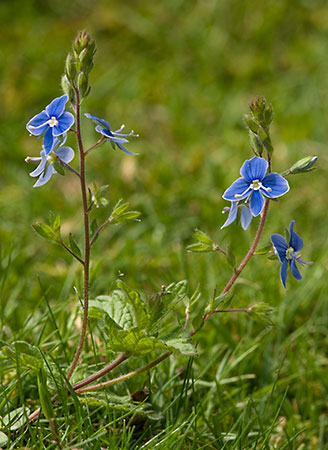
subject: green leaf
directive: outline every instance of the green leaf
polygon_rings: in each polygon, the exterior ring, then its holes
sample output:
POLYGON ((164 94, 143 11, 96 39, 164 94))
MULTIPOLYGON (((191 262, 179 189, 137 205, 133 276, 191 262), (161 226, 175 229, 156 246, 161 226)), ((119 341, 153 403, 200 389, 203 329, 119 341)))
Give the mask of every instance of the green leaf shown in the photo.
POLYGON ((213 245, 209 245, 204 243, 196 243, 188 246, 187 245, 187 250, 188 252, 203 253, 215 251, 213 249, 213 245))
POLYGON ((149 315, 147 314, 146 307, 145 303, 141 300, 141 296, 138 292, 131 289, 129 287, 126 283, 119 279, 116 281, 117 287, 121 289, 126 295, 126 300, 132 307, 134 315, 134 321, 139 328, 140 329, 146 329, 149 324, 149 315))
POLYGON ((195 332, 199 331, 203 326, 204 325, 203 314, 204 313, 198 313, 192 320, 192 322, 193 328, 195 332))
POLYGON ((8 440, 8 438, 6 434, 0 431, 0 447, 1 447, 5 446, 8 440))
POLYGON ((116 352, 124 352, 133 355, 145 355, 157 349, 168 349, 167 345, 155 337, 147 336, 144 330, 139 330, 135 327, 128 330, 119 330, 115 328, 107 329, 108 342, 110 349, 116 352))
POLYGON ((15 364, 19 364, 24 367, 37 371, 43 366, 43 361, 42 356, 39 349, 23 341, 15 341, 12 346, 5 346, 1 349, 4 356, 15 364))
POLYGON ((234 253, 231 247, 228 244, 227 249, 226 256, 227 262, 231 265, 234 270, 236 266, 236 261, 234 253))
POLYGON ((194 238, 200 242, 205 244, 212 245, 213 243, 212 239, 210 237, 200 230, 196 229, 193 235, 194 238))
POLYGON ((216 297, 211 299, 209 304, 207 308, 205 309, 205 313, 209 313, 211 310, 221 308, 219 309, 223 309, 227 307, 230 303, 233 297, 233 292, 229 291, 216 297))
POLYGON ((130 211, 123 213, 116 217, 112 218, 111 223, 112 224, 117 224, 125 222, 131 220, 139 220, 137 219, 141 214, 141 213, 137 211, 130 211))
POLYGON ((65 172, 64 167, 62 163, 58 161, 55 161, 53 164, 53 166, 58 173, 63 176, 65 176, 65 172))
POLYGON ((111 215, 113 218, 117 218, 118 217, 126 211, 130 204, 129 202, 123 203, 122 204, 122 199, 117 202, 117 203, 114 207, 112 212, 111 215))
POLYGON ((37 377, 38 390, 42 411, 48 421, 49 421, 54 418, 54 411, 53 406, 51 401, 51 397, 47 387, 46 380, 46 374, 44 370, 45 369, 39 369, 37 377))
POLYGON ((3 416, 1 420, 4 427, 13 431, 18 429, 25 425, 28 420, 28 416, 30 412, 31 411, 27 408, 23 407, 20 407, 16 409, 3 416))
POLYGON ((98 230, 99 227, 98 226, 96 219, 93 219, 93 220, 90 226, 91 230, 92 237, 93 236, 94 236, 98 230))
POLYGON ((49 215, 49 219, 51 227, 55 232, 59 231, 61 226, 61 221, 60 216, 57 215, 52 212, 50 212, 49 215))
POLYGON ((69 246, 71 250, 72 250, 74 254, 80 258, 82 257, 81 251, 73 237, 71 233, 69 235, 69 246))
POLYGON ((119 290, 115 290, 111 295, 105 296, 99 296, 94 300, 90 300, 90 308, 98 308, 98 315, 101 310, 103 314, 103 319, 106 320, 106 315, 116 324, 121 328, 126 330, 132 327, 137 325, 134 319, 134 315, 130 304, 127 303, 125 293, 119 290))
POLYGON ((269 244, 257 250, 254 254, 255 255, 264 255, 268 253, 272 248, 272 244, 269 244))
POLYGON ((54 231, 49 225, 42 223, 32 224, 33 229, 40 235, 44 238, 53 242, 59 242, 60 240, 60 235, 59 233, 54 231))
POLYGON ((180 353, 186 355, 193 355, 197 354, 197 353, 194 347, 190 341, 191 340, 183 337, 179 338, 171 339, 166 341, 166 345, 172 350, 180 353))
POLYGON ((270 325, 270 326, 274 325, 274 324, 270 316, 273 312, 274 308, 269 305, 265 303, 261 303, 251 307, 248 313, 249 316, 255 321, 260 323, 264 323, 266 325, 270 325))
POLYGON ((149 329, 160 326, 163 318, 175 307, 177 303, 178 303, 184 299, 187 293, 187 283, 185 279, 177 283, 173 283, 168 286, 167 287, 163 286, 160 292, 156 293, 150 297, 147 303, 147 310, 150 318, 149 329))
POLYGON ((196 229, 194 233, 193 232, 193 237, 199 242, 187 246, 187 251, 191 252, 200 253, 211 252, 216 251, 216 245, 210 237, 200 230, 196 229))

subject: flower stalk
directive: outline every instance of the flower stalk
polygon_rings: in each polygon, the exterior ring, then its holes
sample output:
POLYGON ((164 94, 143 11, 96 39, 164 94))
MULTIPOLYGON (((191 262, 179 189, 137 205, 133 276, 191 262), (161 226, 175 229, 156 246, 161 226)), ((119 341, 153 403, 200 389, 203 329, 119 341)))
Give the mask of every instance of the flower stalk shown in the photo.
POLYGON ((79 341, 71 366, 67 375, 67 379, 70 379, 77 365, 82 349, 87 329, 88 319, 89 291, 89 277, 90 255, 90 242, 89 219, 85 168, 85 155, 83 147, 83 143, 81 134, 80 115, 80 98, 79 89, 75 87, 76 111, 76 134, 80 158, 80 183, 83 209, 84 229, 84 249, 83 272, 84 284, 83 301, 83 318, 81 332, 79 341))

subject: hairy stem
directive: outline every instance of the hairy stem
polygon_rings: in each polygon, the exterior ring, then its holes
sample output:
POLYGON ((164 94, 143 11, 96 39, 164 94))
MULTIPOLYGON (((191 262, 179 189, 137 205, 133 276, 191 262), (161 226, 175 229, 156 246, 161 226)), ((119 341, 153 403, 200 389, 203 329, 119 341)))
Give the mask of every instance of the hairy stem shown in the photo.
POLYGON ((111 216, 101 225, 100 225, 98 229, 97 229, 90 242, 90 248, 94 243, 101 230, 111 222, 112 218, 111 216))
POLYGON ((89 152, 90 151, 95 148, 102 143, 105 139, 104 135, 102 138, 101 138, 93 145, 84 152, 84 153, 86 156, 89 152))
MULTIPOLYGON (((116 359, 106 366, 101 370, 81 381, 72 386, 73 390, 79 389, 105 375, 129 358, 128 354, 122 353, 116 359)), ((34 412, 30 414, 29 419, 30 422, 34 421, 38 417, 41 412, 41 408, 37 408, 34 412)), ((58 396, 58 393, 51 397, 51 402, 54 404, 58 396)))
POLYGON ((84 261, 78 256, 68 247, 66 246, 64 242, 60 242, 60 245, 69 253, 78 261, 83 265, 84 265, 84 261))
POLYGON ((80 157, 80 180, 84 221, 84 259, 83 263, 84 271, 84 284, 83 307, 83 319, 80 339, 69 371, 67 375, 67 379, 70 379, 74 371, 81 353, 87 329, 88 316, 89 284, 89 272, 90 254, 89 231, 89 222, 87 198, 87 192, 85 174, 85 156, 81 134, 80 117, 80 101, 79 90, 75 87, 76 101, 76 133, 80 157))
POLYGON ((172 354, 172 352, 166 352, 166 353, 162 355, 155 360, 145 366, 128 373, 120 376, 111 380, 94 385, 83 389, 77 389, 76 392, 78 395, 86 392, 90 392, 101 388, 110 386, 117 383, 124 381, 146 371, 155 366, 164 360, 172 354))
MULTIPOLYGON (((234 272, 230 279, 222 291, 220 295, 222 295, 229 291, 235 282, 238 277, 245 267, 251 258, 253 256, 259 241, 263 231, 267 216, 269 204, 269 199, 266 199, 260 223, 253 242, 249 250, 244 258, 238 267, 234 272)), ((204 318, 204 323, 214 314, 215 310, 213 310, 206 314, 204 318)))

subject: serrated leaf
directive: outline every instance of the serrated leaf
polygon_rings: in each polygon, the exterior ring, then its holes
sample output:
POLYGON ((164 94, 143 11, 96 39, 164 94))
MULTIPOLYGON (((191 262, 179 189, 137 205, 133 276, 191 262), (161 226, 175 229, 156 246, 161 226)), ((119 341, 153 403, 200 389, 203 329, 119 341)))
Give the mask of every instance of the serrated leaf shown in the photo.
POLYGON ((134 321, 140 329, 146 328, 149 323, 149 316, 146 311, 146 307, 145 303, 141 300, 141 296, 137 291, 130 289, 128 285, 119 279, 116 283, 117 283, 117 287, 121 289, 126 295, 126 299, 132 307, 134 314, 134 321))
POLYGON ((1 349, 4 356, 15 364, 19 363, 21 366, 37 371, 43 366, 43 362, 41 354, 38 348, 31 345, 23 341, 17 341, 11 346, 5 346, 1 349))
POLYGON ((119 330, 112 328, 109 330, 107 330, 108 342, 110 349, 116 352, 124 352, 133 355, 145 355, 157 349, 168 349, 167 345, 154 337, 150 337, 146 335, 145 331, 139 330, 135 327, 128 330, 119 330))
POLYGON ((125 222, 131 220, 139 220, 137 219, 141 214, 141 213, 137 211, 129 211, 124 213, 123 213, 116 217, 116 216, 114 217, 112 216, 111 224, 117 224, 125 222))
POLYGON ((51 211, 50 213, 49 211, 49 221, 52 229, 56 232, 60 230, 61 225, 61 221, 60 216, 57 215, 51 211))
POLYGON ((42 223, 32 224, 33 229, 40 235, 44 238, 51 241, 56 242, 60 241, 59 240, 59 233, 54 231, 49 225, 42 223))
POLYGON ((194 347, 191 342, 186 339, 186 338, 181 337, 179 338, 171 339, 166 341, 166 344, 171 350, 176 351, 182 354, 187 355, 193 355, 197 354, 197 353, 194 347))
POLYGON ((188 246, 187 247, 187 251, 192 252, 199 253, 203 253, 215 251, 213 250, 213 246, 211 243, 211 245, 203 243, 196 243, 188 246))
POLYGON ((137 325, 134 320, 134 316, 132 310, 131 305, 126 302, 126 298, 123 292, 119 290, 115 290, 111 295, 105 296, 99 296, 94 300, 90 300, 90 307, 95 308, 103 312, 103 319, 106 320, 106 315, 115 323, 121 328, 126 330, 132 327, 137 325))
POLYGON ((129 202, 123 203, 122 204, 122 200, 119 200, 116 205, 115 205, 111 214, 111 215, 113 218, 117 218, 119 216, 124 213, 129 206, 130 204, 129 202))
POLYGON ((43 367, 43 362, 40 360, 30 355, 24 353, 20 355, 21 364, 26 367, 31 369, 35 371, 37 371, 43 367))
POLYGON ((69 237, 69 246, 71 250, 72 250, 74 254, 80 258, 82 257, 81 251, 79 247, 74 239, 72 234, 70 232, 69 237))
POLYGON ((213 243, 212 239, 207 235, 205 233, 198 229, 196 229, 193 235, 194 238, 200 242, 205 244, 212 245, 213 243))

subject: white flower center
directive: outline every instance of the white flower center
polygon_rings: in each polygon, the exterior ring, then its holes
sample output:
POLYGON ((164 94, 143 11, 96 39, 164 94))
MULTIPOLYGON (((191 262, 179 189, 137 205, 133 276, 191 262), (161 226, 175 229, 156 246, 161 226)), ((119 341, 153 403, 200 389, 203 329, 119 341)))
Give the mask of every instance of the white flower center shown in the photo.
POLYGON ((295 251, 292 247, 288 247, 288 249, 286 251, 286 259, 288 260, 292 260, 294 255, 295 255, 295 251))
POLYGON ((47 157, 47 162, 51 164, 55 163, 57 159, 57 157, 52 151, 47 157))
POLYGON ((48 122, 49 126, 52 127, 53 127, 58 125, 58 121, 56 117, 54 116, 52 116, 50 120, 48 122))
POLYGON ((254 190, 259 190, 262 186, 263 188, 263 186, 260 180, 256 179, 255 181, 254 179, 250 186, 251 189, 254 190))

